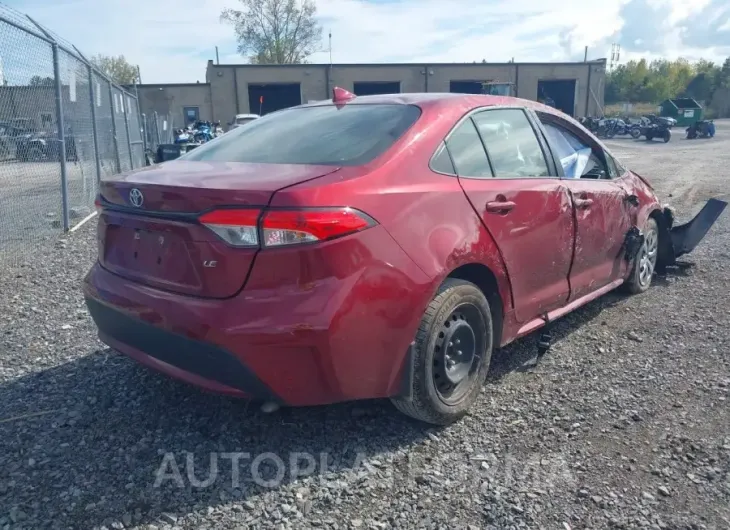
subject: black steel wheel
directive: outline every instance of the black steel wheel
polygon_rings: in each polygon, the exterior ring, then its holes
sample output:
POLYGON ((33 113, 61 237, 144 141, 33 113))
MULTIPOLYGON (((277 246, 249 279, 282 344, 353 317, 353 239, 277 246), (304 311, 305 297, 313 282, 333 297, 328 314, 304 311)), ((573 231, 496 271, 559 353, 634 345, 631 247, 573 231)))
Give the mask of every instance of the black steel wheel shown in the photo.
POLYGON ((425 312, 415 340, 410 396, 393 398, 394 405, 402 412, 424 422, 441 425, 452 423, 465 415, 480 393, 488 372, 493 346, 493 336, 491 308, 485 294, 473 283, 457 279, 447 279, 442 285, 425 312))
POLYGON ((484 341, 486 325, 478 307, 471 303, 463 303, 455 308, 441 325, 434 351, 432 376, 434 385, 440 399, 447 404, 457 403, 468 390, 478 372, 484 352, 484 341))

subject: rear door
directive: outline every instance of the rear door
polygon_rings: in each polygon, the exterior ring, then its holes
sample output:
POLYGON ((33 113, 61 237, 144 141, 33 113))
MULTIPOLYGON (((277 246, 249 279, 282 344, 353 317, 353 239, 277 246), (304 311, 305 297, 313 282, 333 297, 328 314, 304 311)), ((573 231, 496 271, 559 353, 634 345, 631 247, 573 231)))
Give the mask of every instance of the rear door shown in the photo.
POLYGON ((540 114, 540 118, 552 151, 560 161, 563 169, 563 182, 569 189, 575 206, 576 224, 575 258, 571 271, 571 301, 586 295, 624 276, 627 271, 627 263, 623 258, 625 237, 632 225, 633 207, 627 200, 629 194, 626 185, 612 160, 606 156, 599 144, 566 121, 553 115, 540 114))
POLYGON ((516 317, 521 322, 525 322, 565 304, 569 293, 568 277, 573 249, 573 220, 572 207, 568 193, 550 166, 536 134, 530 116, 521 108, 497 108, 478 111, 463 121, 449 136, 445 142, 453 160, 461 185, 474 209, 498 245, 507 269, 511 283, 516 317))

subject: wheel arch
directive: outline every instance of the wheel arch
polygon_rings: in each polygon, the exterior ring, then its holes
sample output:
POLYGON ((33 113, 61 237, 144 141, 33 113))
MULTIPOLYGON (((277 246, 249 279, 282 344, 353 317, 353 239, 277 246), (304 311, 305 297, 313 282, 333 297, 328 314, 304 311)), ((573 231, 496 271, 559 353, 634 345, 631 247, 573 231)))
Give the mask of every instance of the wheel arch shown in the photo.
MULTIPOLYGON (((436 283, 433 291, 428 299, 427 306, 434 297, 443 283, 448 279, 458 279, 470 282, 477 286, 488 301, 492 317, 493 341, 494 348, 498 348, 501 344, 503 335, 505 318, 505 308, 509 306, 511 298, 511 285, 506 281, 507 294, 500 293, 500 283, 496 274, 485 264, 478 262, 469 262, 458 265, 436 283), (506 302, 502 299, 505 294, 508 298, 506 302)), ((412 398, 412 388, 414 373, 414 340, 409 346, 403 361, 400 372, 400 376, 397 380, 396 395, 408 399, 412 398)))
POLYGON ((671 230, 673 222, 672 214, 670 210, 657 207, 648 212, 647 219, 651 218, 657 223, 659 240, 657 245, 659 245, 656 268, 658 273, 664 273, 666 266, 674 264, 674 252, 671 239, 671 230))
POLYGON ((451 271, 444 279, 441 283, 449 278, 459 279, 473 283, 481 290, 489 303, 490 309, 492 316, 492 324, 494 336, 493 344, 497 347, 501 344, 504 322, 504 303, 500 294, 499 286, 496 275, 489 267, 481 263, 473 262, 460 265, 451 271))

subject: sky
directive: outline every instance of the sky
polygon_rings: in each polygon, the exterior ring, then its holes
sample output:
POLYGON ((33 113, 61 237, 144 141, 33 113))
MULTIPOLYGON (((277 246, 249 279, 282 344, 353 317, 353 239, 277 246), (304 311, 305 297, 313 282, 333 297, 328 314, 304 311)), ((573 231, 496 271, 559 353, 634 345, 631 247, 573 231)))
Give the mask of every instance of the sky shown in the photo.
MULTIPOLYGON (((730 0, 565 0, 558 2, 529 0, 315 0, 323 30, 322 51, 309 58, 312 63, 327 63, 329 59, 327 33, 332 32, 332 60, 341 63, 414 62, 506 62, 513 58, 517 62, 583 60, 585 46, 589 46, 588 59, 610 57, 612 42, 621 45, 620 62, 636 58, 703 58, 721 63, 730 55, 730 0)), ((241 5, 236 0, 0 0, 6 4, 29 15, 75 45, 86 54, 124 55, 132 64, 139 64, 143 83, 165 83, 204 82, 207 59, 215 59, 215 46, 219 48, 220 62, 226 64, 248 62, 237 52, 233 28, 219 20, 222 9, 241 5)))

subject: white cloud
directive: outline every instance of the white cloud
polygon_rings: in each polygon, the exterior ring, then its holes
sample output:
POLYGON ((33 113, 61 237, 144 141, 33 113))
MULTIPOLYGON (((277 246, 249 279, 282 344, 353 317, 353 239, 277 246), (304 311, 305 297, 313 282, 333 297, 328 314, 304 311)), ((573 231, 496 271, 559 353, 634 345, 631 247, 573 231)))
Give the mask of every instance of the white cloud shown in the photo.
MULTIPOLYGON (((311 62, 328 62, 327 33, 332 30, 333 58, 334 62, 466 62, 486 60, 490 62, 517 61, 551 61, 582 57, 584 46, 589 46, 589 58, 609 57, 611 39, 623 26, 622 11, 628 0, 565 0, 559 4, 550 4, 541 0, 497 0, 486 2, 468 0, 318 0, 318 11, 323 21, 324 37, 321 52, 311 57, 311 62)), ((11 0, 11 4, 29 14, 89 54, 123 54, 132 62, 140 65, 143 81, 149 83, 204 81, 206 60, 215 58, 215 45, 219 48, 222 63, 244 62, 238 54, 232 28, 218 20, 224 7, 237 7, 237 0, 116 0, 107 3, 97 0, 11 0)), ((652 50, 650 55, 702 57, 721 61, 729 50, 717 48, 697 49, 684 46, 677 25, 706 6, 712 0, 649 0, 652 6, 659 6, 667 15, 662 24, 667 29, 660 37, 661 50, 652 50)), ((622 60, 636 57, 642 50, 631 42, 622 44, 622 60)))

